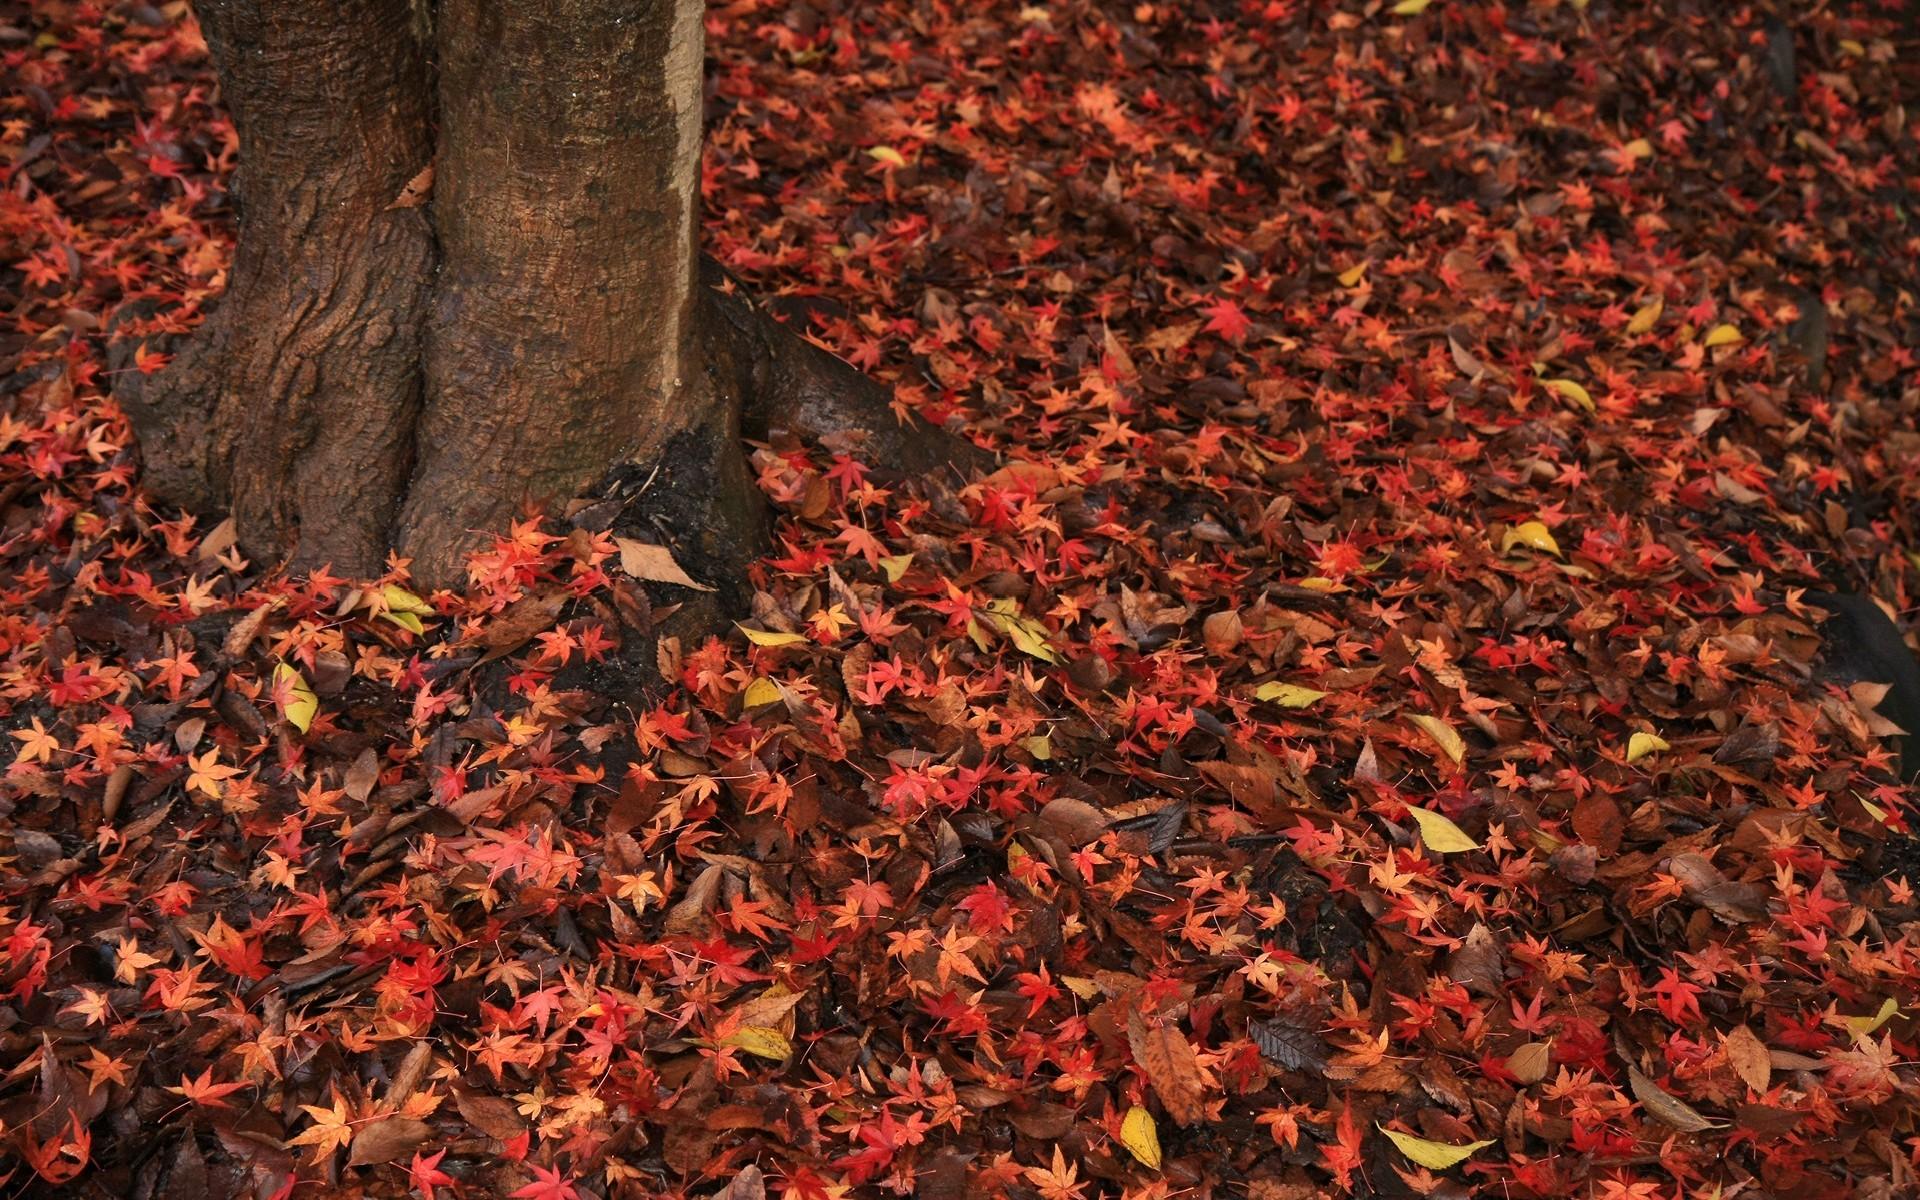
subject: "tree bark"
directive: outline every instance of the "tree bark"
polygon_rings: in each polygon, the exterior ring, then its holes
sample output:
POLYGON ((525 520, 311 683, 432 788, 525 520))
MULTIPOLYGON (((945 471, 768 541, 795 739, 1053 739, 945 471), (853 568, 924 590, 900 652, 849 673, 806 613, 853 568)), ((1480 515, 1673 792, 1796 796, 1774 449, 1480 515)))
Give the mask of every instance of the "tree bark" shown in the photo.
POLYGON ((723 594, 738 591, 748 561, 765 542, 764 515, 739 448, 742 427, 820 437, 867 430, 869 457, 914 473, 978 460, 973 448, 908 429, 864 376, 779 327, 713 271, 704 287, 697 252, 702 0, 439 0, 425 29, 411 0, 196 0, 240 139, 239 238, 227 296, 171 367, 142 386, 132 374, 120 395, 142 441, 148 486, 161 499, 204 512, 231 511, 248 552, 355 575, 378 574, 390 549, 411 560, 415 578, 433 586, 460 582, 465 553, 524 509, 590 494, 634 506, 625 522, 701 562, 723 594), (431 199, 395 203, 430 163, 431 199))
POLYGON ((442 0, 437 17, 441 143, 434 211, 444 260, 425 348, 429 403, 421 423, 419 468, 399 525, 399 544, 432 576, 450 575, 465 531, 499 528, 522 497, 553 499, 575 495, 615 462, 643 456, 692 423, 693 406, 685 395, 692 347, 703 0, 551 0, 535 5, 488 0, 442 0))
POLYGON ((117 391, 142 440, 148 489, 163 500, 200 511, 232 511, 249 545, 272 555, 292 551, 298 564, 364 574, 378 573, 388 546, 388 528, 407 477, 420 396, 420 347, 434 257, 433 233, 423 211, 389 206, 433 155, 425 56, 413 35, 408 0, 347 0, 327 5, 249 0, 200 0, 196 7, 239 138, 239 166, 232 190, 239 216, 239 238, 226 292, 212 318, 166 371, 141 386, 133 375, 117 391))

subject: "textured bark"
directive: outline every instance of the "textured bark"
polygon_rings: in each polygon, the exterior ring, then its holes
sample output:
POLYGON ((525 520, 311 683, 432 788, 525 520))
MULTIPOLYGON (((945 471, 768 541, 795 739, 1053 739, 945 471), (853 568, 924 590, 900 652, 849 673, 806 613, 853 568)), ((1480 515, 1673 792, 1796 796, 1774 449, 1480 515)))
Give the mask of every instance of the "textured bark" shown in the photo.
POLYGON ((538 4, 443 0, 437 14, 442 140, 434 207, 444 263, 425 348, 429 402, 420 428, 420 465, 398 529, 398 542, 430 576, 449 576, 472 531, 498 529, 523 499, 554 502, 579 493, 613 463, 641 457, 692 422, 692 406, 679 401, 690 372, 702 43, 701 0, 551 0, 538 4))
MULTIPOLYGON (((849 367, 781 328, 715 273, 700 287, 696 246, 702 0, 440 0, 423 24, 412 0, 199 0, 197 5, 240 136, 240 235, 228 295, 174 365, 141 388, 132 374, 119 393, 142 438, 149 488, 163 499, 205 512, 231 511, 248 552, 357 575, 378 574, 390 547, 412 560, 414 578, 435 586, 460 582, 465 552, 526 508, 593 494, 606 520, 669 543, 726 604, 742 599, 746 565, 766 544, 766 517, 739 448, 741 431, 846 438, 863 429, 874 463, 916 475, 977 459, 970 447, 930 443, 891 414, 884 392, 849 367), (419 208, 393 204, 431 161, 432 196, 419 208)), ((710 623, 712 600, 685 606, 710 623)))
POLYGON ((295 0, 199 0, 196 9, 216 61, 241 144, 234 190, 239 212, 239 241, 226 294, 208 323, 168 369, 139 387, 135 376, 118 393, 144 444, 147 487, 160 498, 195 509, 233 512, 250 545, 349 573, 377 573, 388 548, 388 528, 406 479, 420 389, 419 348, 433 258, 433 236, 423 212, 388 207, 432 155, 425 57, 412 34, 408 0, 348 0, 322 5, 295 0))

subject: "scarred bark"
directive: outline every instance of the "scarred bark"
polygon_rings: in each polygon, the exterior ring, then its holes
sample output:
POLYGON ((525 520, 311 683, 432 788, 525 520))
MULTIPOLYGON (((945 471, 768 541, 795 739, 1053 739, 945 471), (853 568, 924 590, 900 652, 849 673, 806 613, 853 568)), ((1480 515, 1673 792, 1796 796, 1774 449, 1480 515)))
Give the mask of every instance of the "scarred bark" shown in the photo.
POLYGON ((407 0, 199 0, 198 8, 240 136, 240 237, 228 291, 215 315, 166 372, 121 394, 142 441, 152 492, 202 512, 231 511, 247 551, 350 574, 377 574, 390 547, 412 560, 415 578, 432 585, 459 583, 464 553, 531 503, 550 506, 590 493, 632 508, 620 520, 700 561, 722 596, 738 595, 747 562, 765 545, 765 515, 740 453, 739 436, 789 431, 811 438, 862 431, 869 459, 911 474, 976 464, 977 451, 905 426, 870 380, 775 324, 709 265, 702 287, 696 247, 702 0, 440 0, 428 31, 407 0), (403 188, 432 161, 433 195, 425 207, 394 207, 403 188))

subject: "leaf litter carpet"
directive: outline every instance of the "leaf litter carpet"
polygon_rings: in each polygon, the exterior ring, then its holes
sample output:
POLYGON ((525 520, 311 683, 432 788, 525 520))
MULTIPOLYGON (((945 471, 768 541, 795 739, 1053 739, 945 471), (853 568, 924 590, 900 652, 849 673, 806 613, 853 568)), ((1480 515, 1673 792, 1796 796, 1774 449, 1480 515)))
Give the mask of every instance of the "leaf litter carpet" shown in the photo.
POLYGON ((781 522, 743 628, 700 644, 661 643, 649 630, 681 586, 582 514, 533 517, 475 557, 464 593, 276 575, 234 550, 230 528, 148 506, 113 379, 166 365, 160 334, 189 331, 225 284, 235 143, 185 4, 14 2, 1 8, 0 369, 0 1172, 5 1194, 198 1200, 239 1196, 1205 1197, 1890 1198, 1917 1194, 1920 863, 1885 690, 1822 666, 1819 589, 1865 592, 1910 615, 1919 583, 1914 99, 1920 58, 1907 5, 1667 2, 719 3, 710 8, 706 248, 818 339, 895 386, 903 405, 1001 452, 987 479, 909 487, 852 444, 756 447, 755 471, 781 522), (620 684, 629 663, 658 663, 678 686, 648 694, 620 684))

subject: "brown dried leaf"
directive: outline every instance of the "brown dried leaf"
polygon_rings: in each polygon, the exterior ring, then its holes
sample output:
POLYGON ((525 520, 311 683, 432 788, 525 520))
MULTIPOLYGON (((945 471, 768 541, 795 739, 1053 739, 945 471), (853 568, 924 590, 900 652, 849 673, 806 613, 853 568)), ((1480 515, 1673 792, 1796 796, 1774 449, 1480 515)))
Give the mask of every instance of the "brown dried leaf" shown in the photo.
POLYGON ((1683 1132, 1696 1132, 1718 1127, 1715 1123, 1683 1101, 1667 1092, 1637 1070, 1629 1067, 1630 1087, 1635 1097, 1650 1114, 1667 1125, 1683 1132))
POLYGON ((361 1128, 354 1138, 348 1162, 350 1166, 364 1166, 388 1162, 405 1156, 424 1144, 433 1136, 432 1128, 420 1120, 396 1116, 373 1122, 361 1128))
POLYGON ((644 581, 667 583, 707 592, 715 590, 691 578, 677 562, 668 548, 617 536, 615 542, 620 552, 622 569, 629 575, 644 581))
POLYGON ((1205 1083, 1192 1047, 1179 1029, 1160 1018, 1149 1019, 1136 1009, 1128 1015, 1128 1044, 1134 1059, 1142 1068, 1170 1118, 1178 1125, 1191 1125, 1205 1119, 1205 1083))
POLYGON ((1747 1025, 1738 1025, 1723 1037, 1723 1046, 1728 1059, 1736 1074, 1755 1092, 1764 1094, 1769 1087, 1771 1066, 1769 1053, 1766 1047, 1747 1025))

